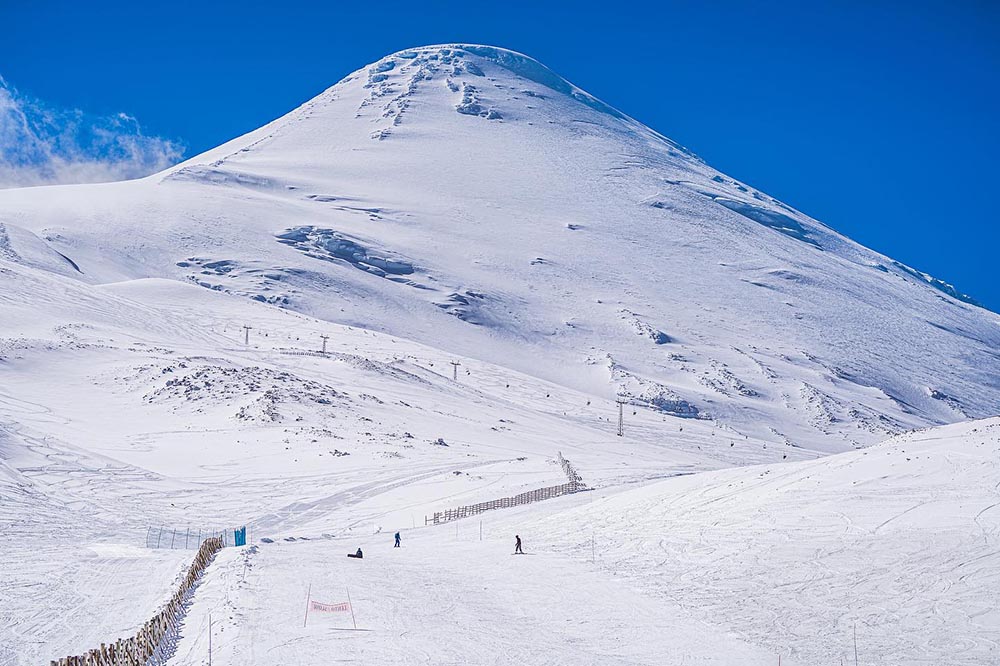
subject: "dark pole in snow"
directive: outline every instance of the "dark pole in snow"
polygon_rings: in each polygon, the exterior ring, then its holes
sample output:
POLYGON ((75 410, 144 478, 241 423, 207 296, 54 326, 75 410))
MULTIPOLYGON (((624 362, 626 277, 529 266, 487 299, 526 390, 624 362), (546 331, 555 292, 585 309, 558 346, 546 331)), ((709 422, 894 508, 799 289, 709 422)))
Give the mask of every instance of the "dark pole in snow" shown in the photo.
POLYGON ((858 660, 857 641, 856 620, 854 623, 854 648, 855 666, 858 666, 858 660))
POLYGON ((353 606, 349 592, 349 587, 344 586, 347 592, 348 601, 348 605, 351 611, 352 619, 352 623, 356 631, 357 627, 353 606))
POLYGON ((330 337, 327 335, 321 335, 322 341, 322 353, 326 355, 327 349, 327 341, 330 337))

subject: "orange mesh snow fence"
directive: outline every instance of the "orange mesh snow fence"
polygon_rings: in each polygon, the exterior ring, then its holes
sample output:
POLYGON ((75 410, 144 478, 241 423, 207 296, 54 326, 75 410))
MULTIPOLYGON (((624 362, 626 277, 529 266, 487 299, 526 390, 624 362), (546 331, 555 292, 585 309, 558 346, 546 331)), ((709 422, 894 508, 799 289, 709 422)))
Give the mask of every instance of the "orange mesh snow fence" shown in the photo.
POLYGON ((310 610, 316 612, 350 612, 350 604, 347 602, 343 602, 335 604, 327 604, 315 601, 310 601, 310 610))

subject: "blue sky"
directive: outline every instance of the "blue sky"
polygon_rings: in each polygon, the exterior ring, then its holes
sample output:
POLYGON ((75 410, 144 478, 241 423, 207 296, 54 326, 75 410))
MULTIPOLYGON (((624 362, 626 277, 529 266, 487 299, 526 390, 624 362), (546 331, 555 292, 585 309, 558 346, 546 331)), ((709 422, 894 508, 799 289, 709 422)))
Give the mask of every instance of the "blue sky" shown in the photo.
POLYGON ((146 136, 165 138, 158 144, 142 138, 149 164, 170 158, 179 143, 190 156, 256 127, 292 109, 357 68, 396 50, 424 44, 457 41, 502 45, 531 55, 584 89, 695 151, 715 167, 796 207, 862 243, 946 281, 1000 312, 1000 282, 996 259, 1000 238, 995 209, 1000 170, 1000 4, 989 0, 944 2, 750 2, 554 3, 488 2, 267 3, 250 0, 238 2, 0 2, 0 74, 26 98, 58 120, 74 109, 130 128, 136 118, 146 136))

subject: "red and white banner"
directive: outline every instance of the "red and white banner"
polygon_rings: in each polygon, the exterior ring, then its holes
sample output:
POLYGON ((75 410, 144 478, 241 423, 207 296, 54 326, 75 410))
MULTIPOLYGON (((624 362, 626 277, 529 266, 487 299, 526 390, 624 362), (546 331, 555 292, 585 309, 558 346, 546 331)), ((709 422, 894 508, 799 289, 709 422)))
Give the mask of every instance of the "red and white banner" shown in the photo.
POLYGON ((350 602, 343 602, 335 604, 327 604, 311 600, 309 610, 317 612, 350 612, 350 602))

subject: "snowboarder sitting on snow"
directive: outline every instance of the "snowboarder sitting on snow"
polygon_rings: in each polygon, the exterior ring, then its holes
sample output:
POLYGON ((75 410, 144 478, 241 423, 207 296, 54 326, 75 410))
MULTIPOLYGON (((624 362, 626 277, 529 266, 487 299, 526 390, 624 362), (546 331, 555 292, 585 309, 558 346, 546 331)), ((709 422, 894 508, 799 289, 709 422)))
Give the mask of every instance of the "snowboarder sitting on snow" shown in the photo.
POLYGON ((401 538, 400 537, 400 533, 397 531, 394 536, 395 541, 394 545, 395 549, 400 547, 401 538))
POLYGON ((515 535, 515 554, 523 554, 521 538, 517 535, 515 535))
POLYGON ((361 559, 363 558, 363 553, 361 548, 359 547, 356 553, 352 554, 349 553, 347 556, 350 558, 354 558, 361 559))

